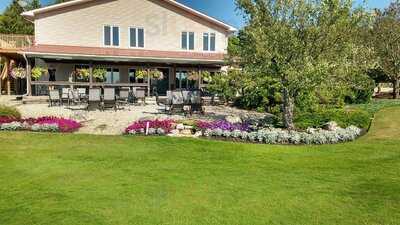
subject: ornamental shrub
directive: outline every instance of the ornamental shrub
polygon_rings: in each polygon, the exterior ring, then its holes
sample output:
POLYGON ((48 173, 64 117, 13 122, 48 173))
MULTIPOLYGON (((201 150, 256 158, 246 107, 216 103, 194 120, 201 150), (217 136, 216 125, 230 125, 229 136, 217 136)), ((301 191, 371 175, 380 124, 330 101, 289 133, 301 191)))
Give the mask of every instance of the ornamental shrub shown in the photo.
POLYGON ((324 108, 320 108, 312 112, 302 112, 296 113, 295 123, 297 128, 302 129, 306 129, 310 127, 314 127, 319 128, 331 121, 337 122, 339 126, 344 127, 354 126, 363 128, 367 128, 370 123, 371 117, 369 113, 363 110, 359 109, 341 109, 333 108, 335 109, 324 108))
POLYGON ((20 119, 21 117, 21 115, 19 111, 14 107, 7 106, 3 105, 0 105, 0 118, 9 117, 9 118, 20 119))
POLYGON ((14 122, 8 123, 4 123, 0 125, 0 130, 9 131, 13 131, 22 130, 22 123, 15 121, 14 122))
POLYGON ((59 126, 56 124, 35 124, 31 126, 31 130, 37 132, 58 132, 59 130, 59 126))
POLYGON ((334 131, 330 131, 318 129, 310 129, 306 132, 291 131, 279 129, 274 129, 260 130, 256 132, 236 131, 224 131, 219 128, 213 130, 208 128, 203 134, 208 137, 214 137, 219 138, 223 137, 228 138, 235 138, 239 137, 244 141, 256 142, 260 143, 273 144, 319 144, 332 144, 354 140, 361 135, 361 129, 354 126, 350 126, 346 129, 340 128, 334 131))

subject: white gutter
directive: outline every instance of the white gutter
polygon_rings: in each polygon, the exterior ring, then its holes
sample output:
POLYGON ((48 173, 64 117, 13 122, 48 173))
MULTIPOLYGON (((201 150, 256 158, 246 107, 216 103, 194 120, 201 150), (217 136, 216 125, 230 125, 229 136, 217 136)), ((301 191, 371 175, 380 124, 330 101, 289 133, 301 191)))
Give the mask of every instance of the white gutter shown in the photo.
POLYGON ((91 59, 95 58, 104 60, 113 61, 130 61, 129 59, 139 62, 147 61, 148 62, 159 62, 174 63, 178 62, 183 63, 201 63, 205 64, 216 63, 224 63, 224 60, 219 60, 197 59, 174 58, 158 57, 145 57, 123 56, 101 56, 97 55, 75 54, 65 54, 51 53, 29 52, 25 52, 24 55, 41 56, 47 56, 59 58, 64 59, 87 59, 85 58, 91 59))

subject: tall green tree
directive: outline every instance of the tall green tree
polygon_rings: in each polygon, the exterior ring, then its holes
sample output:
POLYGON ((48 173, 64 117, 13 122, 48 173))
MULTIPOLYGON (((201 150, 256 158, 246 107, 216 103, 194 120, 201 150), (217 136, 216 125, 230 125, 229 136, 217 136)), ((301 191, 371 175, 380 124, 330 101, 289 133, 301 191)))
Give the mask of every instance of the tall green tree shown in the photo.
POLYGON ((393 85, 393 98, 398 99, 400 96, 400 0, 395 0, 397 1, 391 3, 389 7, 384 10, 376 10, 376 19, 372 31, 371 37, 373 37, 373 45, 376 55, 377 55, 380 68, 382 68, 383 72, 388 76, 390 81, 393 85))
POLYGON ((24 19, 20 14, 26 10, 36 9, 40 7, 40 3, 39 0, 34 0, 27 2, 23 6, 19 0, 13 0, 10 5, 6 8, 4 12, 0 18, 0 33, 11 34, 30 34, 30 35, 34 33, 34 27, 32 23, 24 19))
POLYGON ((358 79, 352 79, 365 70, 367 50, 358 38, 359 29, 368 23, 368 16, 362 8, 354 9, 351 0, 236 0, 238 9, 242 12, 247 23, 241 32, 238 55, 245 71, 254 76, 254 80, 268 78, 275 81, 280 87, 282 99, 282 117, 284 126, 291 130, 295 128, 293 121, 295 107, 304 103, 305 95, 316 92, 323 88, 328 88, 331 92, 337 89, 339 93, 345 88, 350 88, 350 83, 358 79))

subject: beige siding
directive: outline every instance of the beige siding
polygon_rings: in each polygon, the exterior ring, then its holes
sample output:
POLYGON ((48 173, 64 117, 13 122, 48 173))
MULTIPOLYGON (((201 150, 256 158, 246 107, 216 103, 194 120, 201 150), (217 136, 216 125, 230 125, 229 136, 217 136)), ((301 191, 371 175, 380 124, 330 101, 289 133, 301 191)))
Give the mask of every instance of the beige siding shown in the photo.
POLYGON ((112 1, 102 1, 102 4, 92 5, 75 10, 65 10, 61 13, 45 14, 39 17, 35 22, 37 44, 61 45, 78 46, 103 47, 103 25, 115 25, 120 27, 120 48, 129 48, 128 31, 128 27, 143 27, 145 30, 145 49, 152 50, 181 51, 181 31, 191 31, 195 32, 195 52, 203 52, 203 32, 212 32, 216 33, 216 52, 226 52, 227 42, 227 33, 224 31, 208 23, 202 22, 187 15, 183 15, 172 9, 159 4, 152 0, 114 0, 112 1))

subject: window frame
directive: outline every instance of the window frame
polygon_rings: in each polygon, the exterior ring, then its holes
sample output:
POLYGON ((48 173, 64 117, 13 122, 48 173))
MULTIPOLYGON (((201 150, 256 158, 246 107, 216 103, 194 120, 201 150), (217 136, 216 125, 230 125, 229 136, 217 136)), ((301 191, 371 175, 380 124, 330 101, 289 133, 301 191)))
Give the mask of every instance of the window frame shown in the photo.
POLYGON ((121 82, 121 69, 119 67, 115 67, 111 66, 110 67, 106 67, 107 74, 109 69, 111 73, 111 82, 109 83, 107 82, 107 78, 104 82, 104 83, 109 84, 120 84, 121 82), (118 70, 119 77, 117 78, 119 78, 119 82, 118 83, 114 82, 114 71, 115 71, 118 70))
POLYGON ((128 29, 128 47, 134 49, 142 49, 146 48, 146 36, 144 27, 130 26, 128 29), (136 46, 131 46, 131 29, 136 29, 136 46), (140 29, 143 29, 143 47, 139 47, 139 34, 138 30, 140 29))
POLYGON ((216 40, 217 42, 216 37, 218 35, 214 32, 204 32, 203 35, 203 51, 208 52, 216 52, 216 40), (207 41, 208 47, 207 45, 207 50, 205 50, 204 41, 205 41, 205 37, 207 34, 207 41), (211 49, 212 44, 211 39, 212 41, 212 35, 214 38, 214 50, 211 49))
POLYGON ((203 51, 209 51, 210 47, 210 43, 209 42, 210 40, 209 33, 205 32, 203 34, 203 51), (205 41, 207 41, 207 46, 205 45, 205 41))
POLYGON ((121 46, 121 30, 120 26, 117 25, 103 24, 102 34, 102 40, 103 38, 102 45, 103 47, 112 48, 117 48, 121 46), (105 42, 105 27, 110 27, 110 45, 106 45, 105 42), (114 28, 117 27, 118 29, 118 45, 114 45, 114 33, 113 28, 114 28))
POLYGON ((181 49, 183 51, 195 51, 196 47, 196 33, 193 31, 183 31, 180 33, 180 37, 181 49), (193 49, 190 49, 190 33, 193 33, 193 49), (185 39, 186 44, 186 48, 187 49, 183 48, 183 41, 182 43, 183 39, 183 33, 186 33, 186 41, 185 39))

